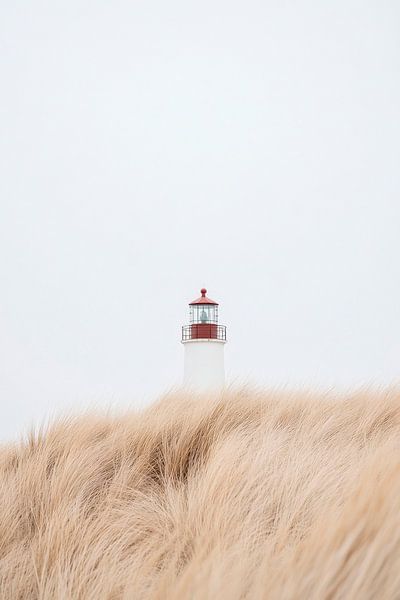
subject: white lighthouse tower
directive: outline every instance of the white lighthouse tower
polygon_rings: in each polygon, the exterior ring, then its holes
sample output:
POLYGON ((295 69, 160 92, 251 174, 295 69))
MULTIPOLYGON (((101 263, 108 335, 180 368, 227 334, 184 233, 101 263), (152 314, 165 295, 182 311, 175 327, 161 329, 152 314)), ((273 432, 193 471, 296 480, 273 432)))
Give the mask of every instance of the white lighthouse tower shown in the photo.
POLYGON ((182 342, 184 346, 184 386, 197 391, 217 390, 223 388, 225 381, 224 356, 224 346, 226 342, 226 327, 218 324, 218 303, 206 297, 207 289, 201 288, 201 297, 189 303, 190 311, 190 324, 182 327, 182 342))

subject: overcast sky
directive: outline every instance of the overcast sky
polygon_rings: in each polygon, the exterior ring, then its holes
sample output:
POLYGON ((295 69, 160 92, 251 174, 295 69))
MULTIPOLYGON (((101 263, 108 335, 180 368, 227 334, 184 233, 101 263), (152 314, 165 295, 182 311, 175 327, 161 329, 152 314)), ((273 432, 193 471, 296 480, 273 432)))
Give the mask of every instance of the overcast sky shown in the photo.
POLYGON ((89 406, 142 406, 181 381, 183 362, 180 328, 188 319, 187 305, 205 285, 211 297, 219 301, 221 322, 228 326, 226 361, 229 380, 277 386, 348 386, 389 383, 400 379, 399 259, 400 255, 400 4, 396 1, 336 0, 330 3, 318 1, 138 1, 2 1, 0 11, 0 349, 1 439, 16 437, 32 422, 89 406))

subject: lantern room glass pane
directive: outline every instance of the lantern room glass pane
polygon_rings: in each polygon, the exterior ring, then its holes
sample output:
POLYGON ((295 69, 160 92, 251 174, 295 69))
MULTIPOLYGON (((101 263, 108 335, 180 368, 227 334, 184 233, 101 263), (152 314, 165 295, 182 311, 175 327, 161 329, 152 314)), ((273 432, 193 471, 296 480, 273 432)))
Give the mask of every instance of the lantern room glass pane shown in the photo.
POLYGON ((196 305, 192 305, 190 311, 191 323, 195 323, 199 324, 204 323, 218 323, 218 307, 215 305, 198 304, 196 305))

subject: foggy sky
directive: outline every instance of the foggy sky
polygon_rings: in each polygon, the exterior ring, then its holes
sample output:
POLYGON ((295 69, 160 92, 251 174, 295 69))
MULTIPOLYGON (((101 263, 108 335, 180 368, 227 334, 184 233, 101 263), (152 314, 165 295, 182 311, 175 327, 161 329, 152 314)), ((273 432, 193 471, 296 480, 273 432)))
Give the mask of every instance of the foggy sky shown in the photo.
POLYGON ((330 3, 311 1, 101 2, 5 1, 0 8, 0 355, 1 439, 18 436, 29 423, 93 406, 140 407, 181 381, 183 362, 180 328, 188 319, 187 306, 203 285, 220 304, 220 321, 228 326, 226 361, 229 380, 276 386, 353 386, 365 383, 382 384, 400 380, 399 270, 400 190, 400 10, 398 2, 340 0, 330 3))

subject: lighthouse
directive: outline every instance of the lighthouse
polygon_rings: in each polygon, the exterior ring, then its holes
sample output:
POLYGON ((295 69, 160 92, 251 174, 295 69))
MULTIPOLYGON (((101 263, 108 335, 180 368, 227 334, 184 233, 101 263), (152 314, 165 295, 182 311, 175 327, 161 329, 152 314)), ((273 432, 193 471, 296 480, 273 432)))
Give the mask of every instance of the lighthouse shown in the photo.
POLYGON ((224 386, 225 380, 224 357, 224 348, 226 341, 226 326, 218 324, 218 303, 207 297, 207 289, 201 288, 201 297, 189 303, 190 323, 182 327, 182 342, 184 346, 184 386, 197 391, 220 390, 224 386))

